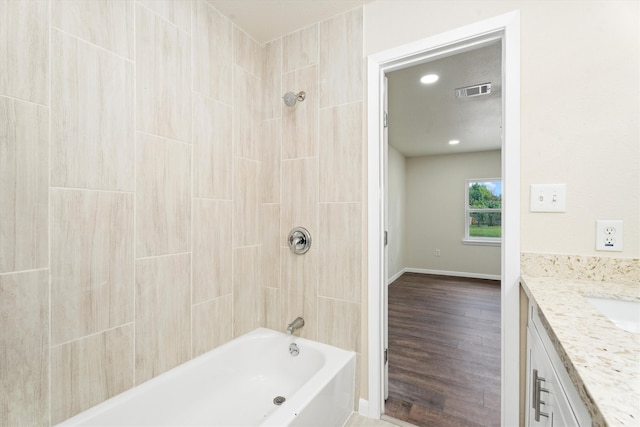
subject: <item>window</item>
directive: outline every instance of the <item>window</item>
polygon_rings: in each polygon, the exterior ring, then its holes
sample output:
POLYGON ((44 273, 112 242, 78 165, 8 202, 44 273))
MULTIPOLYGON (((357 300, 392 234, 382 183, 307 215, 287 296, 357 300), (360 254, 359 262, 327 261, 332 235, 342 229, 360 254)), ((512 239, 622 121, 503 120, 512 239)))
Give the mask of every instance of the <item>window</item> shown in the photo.
POLYGON ((491 179, 472 179, 466 180, 465 195, 465 243, 478 244, 496 245, 500 244, 502 235, 501 216, 502 218, 502 184, 500 179, 493 178, 491 179))

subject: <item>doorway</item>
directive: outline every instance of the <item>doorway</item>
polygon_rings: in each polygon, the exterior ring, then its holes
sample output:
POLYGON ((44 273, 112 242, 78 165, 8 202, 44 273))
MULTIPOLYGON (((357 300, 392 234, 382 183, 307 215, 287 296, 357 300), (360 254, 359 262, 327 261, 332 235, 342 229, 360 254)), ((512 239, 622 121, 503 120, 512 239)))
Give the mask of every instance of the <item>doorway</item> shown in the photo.
POLYGON ((385 169, 387 243, 386 247, 387 311, 387 353, 388 375, 384 415, 418 425, 471 424, 480 417, 488 425, 500 425, 500 326, 501 218, 502 48, 500 39, 466 50, 387 73, 387 165, 385 169))
POLYGON ((384 165, 383 126, 384 77, 386 73, 469 49, 494 40, 501 40, 503 47, 503 126, 502 133, 503 209, 503 233, 501 253, 501 425, 518 425, 520 400, 518 347, 519 341, 518 317, 519 277, 519 199, 519 13, 513 12, 370 56, 368 60, 368 204, 368 387, 368 400, 361 401, 360 412, 372 418, 379 418, 383 411, 384 397, 384 338, 386 287, 383 245, 385 213, 384 165))

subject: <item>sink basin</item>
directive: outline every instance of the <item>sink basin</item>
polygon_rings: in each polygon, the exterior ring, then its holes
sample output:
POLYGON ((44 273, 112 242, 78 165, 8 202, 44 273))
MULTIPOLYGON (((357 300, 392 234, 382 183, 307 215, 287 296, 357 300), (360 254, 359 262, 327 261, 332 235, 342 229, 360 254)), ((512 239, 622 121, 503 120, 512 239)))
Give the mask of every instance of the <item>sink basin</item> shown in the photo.
POLYGON ((633 333, 640 333, 640 302, 596 297, 585 297, 596 309, 620 328, 633 333))

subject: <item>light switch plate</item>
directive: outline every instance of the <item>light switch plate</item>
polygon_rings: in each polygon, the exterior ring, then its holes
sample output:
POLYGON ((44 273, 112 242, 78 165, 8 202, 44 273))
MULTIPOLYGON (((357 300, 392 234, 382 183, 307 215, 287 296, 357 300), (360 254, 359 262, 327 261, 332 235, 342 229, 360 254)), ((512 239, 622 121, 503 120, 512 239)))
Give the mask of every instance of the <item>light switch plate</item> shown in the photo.
POLYGON ((530 212, 566 212, 566 184, 531 184, 530 189, 530 212))

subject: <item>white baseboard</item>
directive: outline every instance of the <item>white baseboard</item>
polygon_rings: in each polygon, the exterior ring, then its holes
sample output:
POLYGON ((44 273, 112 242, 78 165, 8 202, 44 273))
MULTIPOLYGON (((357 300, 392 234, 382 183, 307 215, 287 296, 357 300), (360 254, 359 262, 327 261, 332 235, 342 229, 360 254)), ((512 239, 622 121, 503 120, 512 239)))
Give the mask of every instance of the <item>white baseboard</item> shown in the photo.
POLYGON ((476 273, 453 271, 431 270, 427 269, 405 268, 402 272, 416 273, 425 274, 440 275, 473 278, 480 279, 497 280, 501 280, 501 275, 492 275, 488 274, 476 273))
POLYGON ((388 278, 387 285, 389 285, 395 281, 397 279, 403 274, 406 272, 406 269, 403 269, 397 273, 389 279, 388 278))
POLYGON ((362 398, 360 398, 359 401, 358 413, 363 416, 368 417, 369 417, 369 401, 362 398))

